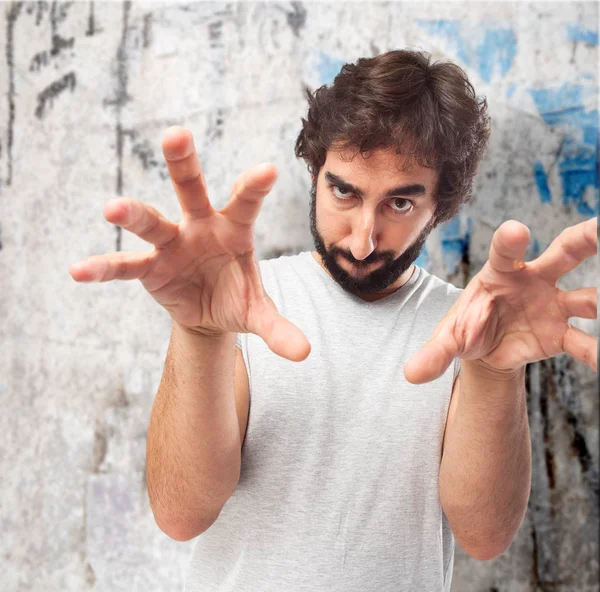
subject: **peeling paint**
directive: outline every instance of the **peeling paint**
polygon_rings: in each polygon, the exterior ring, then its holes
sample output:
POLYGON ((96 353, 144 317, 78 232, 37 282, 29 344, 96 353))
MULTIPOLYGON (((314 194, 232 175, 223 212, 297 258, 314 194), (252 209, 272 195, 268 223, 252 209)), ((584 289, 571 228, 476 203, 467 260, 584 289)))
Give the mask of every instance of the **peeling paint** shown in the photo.
POLYGON ((572 42, 582 42, 591 45, 598 46, 599 42, 599 35, 598 30, 589 29, 585 29, 578 24, 567 26, 567 39, 572 42))
MULTIPOLYGON (((562 204, 568 207, 574 206, 579 214, 591 217, 598 214, 599 208, 598 175, 598 141, 599 123, 598 110, 586 107, 584 100, 584 86, 565 82, 560 88, 530 89, 529 92, 534 100, 540 115, 548 126, 559 129, 565 135, 557 156, 562 185, 562 204)), ((542 171, 537 167, 535 173, 541 177, 542 171)))
POLYGON ((327 85, 333 83, 334 79, 340 71, 345 62, 336 58, 333 58, 324 53, 320 53, 317 68, 318 79, 320 85, 326 84, 327 85))
POLYGON ((517 53, 517 38, 512 28, 490 23, 483 23, 479 25, 483 31, 483 38, 477 41, 473 39, 472 31, 463 32, 466 23, 459 20, 439 20, 416 19, 415 23, 431 35, 444 38, 454 46, 458 58, 464 65, 477 70, 482 79, 486 82, 491 82, 496 72, 502 77, 506 75, 512 66, 517 53))
POLYGON ((551 203, 551 194, 549 189, 547 176, 542 163, 540 161, 536 161, 534 165, 534 176, 540 199, 541 203, 551 203))
POLYGON ((431 262, 428 251, 427 244, 425 244, 422 249, 419 255, 414 263, 429 272, 431 266, 431 262))
POLYGON ((458 272, 459 266, 463 259, 468 256, 470 244, 470 239, 472 231, 472 222, 471 218, 467 217, 463 219, 459 214, 451 220, 440 225, 440 231, 442 254, 443 259, 448 275, 454 275, 458 272))

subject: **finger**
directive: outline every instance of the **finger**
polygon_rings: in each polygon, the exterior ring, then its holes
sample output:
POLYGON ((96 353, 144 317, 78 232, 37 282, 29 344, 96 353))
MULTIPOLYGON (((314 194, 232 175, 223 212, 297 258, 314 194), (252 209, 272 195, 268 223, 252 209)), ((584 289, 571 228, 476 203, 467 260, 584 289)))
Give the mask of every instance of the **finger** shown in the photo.
POLYGON ((258 216, 264 198, 272 188, 277 176, 277 169, 269 163, 267 163, 248 169, 235 181, 231 197, 228 203, 220 212, 234 222, 243 225, 252 225, 258 216))
POLYGON ((174 126, 167 129, 162 142, 162 149, 173 186, 177 195, 184 214, 193 218, 200 218, 209 215, 213 211, 207 195, 203 171, 195 148, 192 135, 190 131, 178 126, 174 126))
POLYGON ((574 269, 584 260, 596 254, 597 250, 597 217, 567 228, 560 233, 552 242, 550 246, 533 262, 529 264, 530 269, 534 269, 538 275, 551 282, 555 283, 561 276, 574 269))
POLYGON ((116 279, 121 280, 130 280, 143 278, 149 271, 153 260, 152 253, 115 252, 110 254, 94 256, 85 259, 69 266, 69 271, 74 280, 78 282, 103 282, 116 279))
POLYGON ((583 331, 575 327, 568 325, 567 331, 564 333, 562 350, 572 355, 577 360, 587 365, 597 372, 598 364, 597 350, 598 344, 597 339, 583 331))
POLYGON ((415 354, 407 361, 404 367, 404 374, 406 379, 413 384, 420 384, 434 380, 440 377, 447 369, 458 354, 458 348, 455 340, 448 332, 442 331, 438 336, 431 339, 415 354))
POLYGON ((144 240, 158 247, 162 247, 178 235, 178 226, 166 218, 152 206, 129 198, 115 198, 107 201, 104 207, 104 216, 106 220, 123 228, 135 234, 144 240))
POLYGON ((249 330, 263 339, 271 351, 284 358, 294 361, 302 361, 307 358, 311 350, 310 343, 302 331, 295 325, 280 314, 271 299, 268 298, 249 321, 249 330))
POLYGON ((560 291, 558 297, 559 304, 562 310, 568 318, 575 317, 591 319, 597 318, 597 288, 582 288, 577 290, 565 291, 560 291))
POLYGON ((524 225, 514 220, 509 220, 500 225, 493 236, 489 256, 489 263, 492 268, 500 272, 512 272, 525 268, 524 258, 530 236, 529 229, 524 225))

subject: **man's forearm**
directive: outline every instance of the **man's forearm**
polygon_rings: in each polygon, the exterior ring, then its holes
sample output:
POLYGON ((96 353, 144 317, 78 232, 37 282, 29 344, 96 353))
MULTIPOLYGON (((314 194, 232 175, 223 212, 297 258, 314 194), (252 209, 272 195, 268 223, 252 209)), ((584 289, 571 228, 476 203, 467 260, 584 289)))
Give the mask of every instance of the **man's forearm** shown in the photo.
POLYGON ((531 448, 524 381, 525 367, 512 374, 501 375, 476 362, 462 361, 457 408, 451 427, 446 430, 439 480, 440 501, 457 540, 468 553, 479 559, 490 559, 504 552, 512 541, 524 517, 529 496, 531 480, 531 448))
POLYGON ((222 506, 236 487, 240 472, 241 454, 239 427, 234 398, 235 333, 228 334, 218 337, 205 337, 189 334, 174 323, 163 375, 153 407, 147 437, 146 476, 151 507, 159 526, 175 539, 186 540, 197 535, 215 519, 222 506))

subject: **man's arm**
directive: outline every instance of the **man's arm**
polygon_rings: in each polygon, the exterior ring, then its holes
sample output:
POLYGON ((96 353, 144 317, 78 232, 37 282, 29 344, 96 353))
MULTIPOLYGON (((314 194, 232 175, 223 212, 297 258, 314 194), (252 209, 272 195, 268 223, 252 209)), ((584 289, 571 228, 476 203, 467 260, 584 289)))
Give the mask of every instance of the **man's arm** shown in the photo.
POLYGON ((456 539, 468 554, 479 560, 491 559, 503 553, 510 545, 520 526, 526 511, 531 485, 531 449, 524 377, 526 367, 504 374, 488 368, 482 363, 462 360, 461 373, 455 382, 445 432, 439 479, 440 501, 456 539))

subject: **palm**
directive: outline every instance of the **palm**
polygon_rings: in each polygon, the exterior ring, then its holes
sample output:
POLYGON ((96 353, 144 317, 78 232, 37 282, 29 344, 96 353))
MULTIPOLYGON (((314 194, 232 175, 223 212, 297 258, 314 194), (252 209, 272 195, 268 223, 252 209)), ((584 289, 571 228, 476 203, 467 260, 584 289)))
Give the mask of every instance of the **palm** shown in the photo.
POLYGON ((178 236, 165 249, 156 249, 152 266, 147 276, 141 279, 144 286, 157 302, 167 309, 175 321, 185 326, 212 329, 220 328, 232 332, 248 332, 248 310, 251 305, 256 306, 263 296, 260 277, 254 261, 251 227, 236 224, 220 213, 216 212, 199 220, 184 220, 180 225, 178 236))
POLYGON ((506 223, 495 233, 490 252, 490 259, 470 283, 437 327, 431 339, 407 364, 405 370, 410 381, 423 382, 439 377, 456 356, 466 360, 480 360, 496 370, 511 370, 532 362, 567 352, 593 368, 597 368, 596 339, 567 323, 570 317, 595 318, 597 296, 595 288, 564 291, 555 286, 559 278, 597 251, 596 220, 590 220, 565 230, 540 257, 524 266, 516 266, 515 262, 522 261, 529 237, 527 228, 515 222, 506 223))

